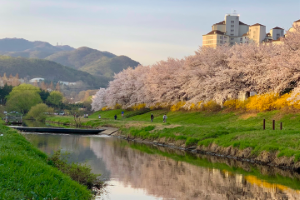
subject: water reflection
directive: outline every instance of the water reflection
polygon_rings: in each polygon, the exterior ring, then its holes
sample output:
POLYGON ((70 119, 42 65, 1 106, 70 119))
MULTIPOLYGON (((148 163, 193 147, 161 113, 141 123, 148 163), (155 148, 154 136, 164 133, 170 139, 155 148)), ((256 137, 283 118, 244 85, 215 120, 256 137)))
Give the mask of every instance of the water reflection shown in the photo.
POLYGON ((103 177, 108 179, 110 184, 115 185, 107 189, 111 192, 109 199, 177 199, 184 200, 205 199, 209 200, 232 199, 300 199, 300 175, 294 173, 262 166, 257 166, 232 160, 209 157, 202 155, 195 156, 184 152, 139 144, 129 143, 126 141, 108 137, 85 137, 65 135, 25 135, 31 142, 46 153, 50 154, 60 149, 71 152, 71 161, 87 162, 95 173, 101 173, 103 177))

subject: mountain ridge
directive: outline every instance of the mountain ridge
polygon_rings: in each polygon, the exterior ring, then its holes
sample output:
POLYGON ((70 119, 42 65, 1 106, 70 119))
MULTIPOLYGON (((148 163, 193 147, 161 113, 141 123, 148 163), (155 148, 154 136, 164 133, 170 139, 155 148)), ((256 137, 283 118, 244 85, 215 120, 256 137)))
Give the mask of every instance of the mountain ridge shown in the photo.
POLYGON ((13 57, 33 58, 40 59, 44 59, 56 62, 62 65, 73 68, 78 70, 87 72, 93 75, 101 77, 105 77, 112 80, 114 74, 119 72, 126 68, 130 67, 134 68, 140 64, 139 62, 135 61, 128 57, 124 55, 118 56, 112 53, 105 51, 101 51, 87 47, 80 47, 76 49, 72 47, 67 45, 61 46, 54 46, 47 42, 37 41, 32 42, 22 38, 5 38, 0 40, 0 54, 13 57))

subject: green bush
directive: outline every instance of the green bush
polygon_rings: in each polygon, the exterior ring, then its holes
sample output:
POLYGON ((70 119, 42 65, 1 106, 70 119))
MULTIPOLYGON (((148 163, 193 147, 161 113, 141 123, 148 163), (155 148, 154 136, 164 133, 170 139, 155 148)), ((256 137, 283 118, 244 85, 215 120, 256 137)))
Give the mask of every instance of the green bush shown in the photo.
POLYGON ((27 119, 35 119, 39 121, 45 121, 46 117, 46 112, 49 112, 49 108, 46 104, 42 103, 38 104, 32 107, 26 116, 27 119))
POLYGON ((79 183, 88 187, 88 189, 92 189, 94 186, 101 190, 103 183, 96 178, 102 174, 93 174, 91 171, 91 167, 84 164, 72 163, 69 164, 67 161, 67 154, 62 155, 60 150, 56 152, 49 158, 48 159, 48 164, 49 164, 56 167, 57 168, 65 174, 69 175, 73 180, 78 182, 79 183))

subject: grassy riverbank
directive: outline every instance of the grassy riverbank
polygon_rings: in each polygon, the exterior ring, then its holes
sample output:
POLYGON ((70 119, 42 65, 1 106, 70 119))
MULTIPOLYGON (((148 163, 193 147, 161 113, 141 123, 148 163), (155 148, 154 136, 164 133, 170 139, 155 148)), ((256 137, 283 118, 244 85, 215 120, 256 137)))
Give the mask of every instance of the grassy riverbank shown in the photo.
POLYGON ((47 163, 47 155, 43 153, 32 145, 21 135, 16 131, 7 127, 0 123, 0 192, 0 199, 63 199, 91 199, 92 197, 91 192, 86 187, 79 184, 66 175, 47 163))
MULTIPOLYGON (((242 150, 247 148, 251 149, 251 156, 257 156, 262 152, 277 152, 276 157, 292 157, 294 161, 300 160, 300 123, 299 125, 300 115, 296 113, 292 114, 281 111, 274 111, 259 113, 248 113, 244 114, 228 113, 218 112, 220 113, 186 112, 179 111, 177 112, 171 112, 163 110, 158 110, 146 112, 142 114, 140 111, 125 111, 124 119, 121 116, 121 110, 111 110, 109 111, 100 111, 93 114, 87 119, 82 119, 82 124, 86 126, 96 127, 103 126, 112 126, 120 128, 122 135, 145 139, 156 140, 160 142, 165 142, 172 143, 183 146, 197 146, 206 147, 215 144, 222 147, 234 147, 242 150), (162 116, 166 113, 168 117, 167 123, 162 123, 162 116), (266 118, 266 130, 262 130, 262 120, 266 118), (272 130, 272 120, 276 119, 276 130, 272 130), (155 117, 153 124, 150 121, 150 116, 152 112, 155 117), (283 130, 279 130, 279 123, 283 121, 283 130), (114 114, 118 114, 118 120, 113 120, 114 114), (98 119, 99 114, 101 114, 102 119, 98 119)), ((47 121, 63 123, 72 123, 73 117, 49 117, 47 121)))

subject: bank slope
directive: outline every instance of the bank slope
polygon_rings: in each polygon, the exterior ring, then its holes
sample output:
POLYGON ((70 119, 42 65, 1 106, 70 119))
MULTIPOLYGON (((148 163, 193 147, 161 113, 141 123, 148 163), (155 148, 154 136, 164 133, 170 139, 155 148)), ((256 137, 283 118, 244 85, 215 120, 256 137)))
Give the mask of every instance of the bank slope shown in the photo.
MULTIPOLYGON (((209 152, 214 155, 222 155, 275 166, 296 170, 300 170, 300 134, 299 136, 300 126, 299 122, 300 118, 300 113, 285 113, 282 111, 272 111, 260 113, 246 113, 242 114, 230 113, 180 112, 170 112, 166 110, 155 110, 144 113, 139 111, 125 111, 124 119, 121 116, 121 110, 98 111, 86 119, 82 119, 82 125, 94 127, 105 126, 111 126, 120 128, 120 134, 127 138, 140 141, 160 143, 160 144, 201 151, 209 152), (165 113, 168 116, 167 123, 162 123, 162 117, 165 113), (272 120, 276 120, 276 130, 272 130, 272 120), (262 124, 264 118, 266 121, 266 130, 262 129, 262 124), (150 118, 151 112, 154 116, 154 122, 150 123, 150 118), (280 122, 283 122, 283 130, 280 130, 280 122), (112 118, 117 114, 118 120, 112 118), (101 119, 97 119, 100 113, 101 119)), ((54 117, 46 120, 61 123, 73 123, 72 117, 54 117)))
POLYGON ((81 185, 76 182, 53 167, 47 164, 47 156, 32 145, 21 135, 16 131, 5 126, 1 122, 0 127, 0 195, 0 199, 7 199, 5 200, 13 199, 77 199, 83 200, 91 199, 91 192, 81 185))

